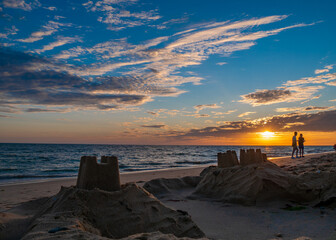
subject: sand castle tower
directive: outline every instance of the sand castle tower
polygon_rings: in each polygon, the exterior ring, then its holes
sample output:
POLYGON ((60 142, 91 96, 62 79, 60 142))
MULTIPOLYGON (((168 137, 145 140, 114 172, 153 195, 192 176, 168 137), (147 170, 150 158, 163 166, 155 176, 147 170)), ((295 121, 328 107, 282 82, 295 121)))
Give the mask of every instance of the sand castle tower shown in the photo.
POLYGON ((245 166, 250 164, 254 164, 261 163, 267 161, 267 156, 263 152, 262 154, 261 149, 256 149, 256 151, 253 149, 248 149, 245 151, 244 149, 240 149, 240 162, 238 162, 238 160, 237 155, 235 151, 228 151, 225 153, 219 153, 217 154, 218 166, 220 168, 231 167, 237 165, 245 166))
POLYGON ((120 178, 119 171, 118 158, 114 156, 101 156, 101 164, 97 163, 97 156, 82 156, 81 158, 77 181, 77 188, 87 189, 100 188, 98 189, 109 191, 113 191, 120 190, 120 178))
POLYGON ((253 149, 248 149, 247 148, 246 153, 244 149, 241 149, 240 152, 240 164, 243 166, 251 164, 261 163, 266 161, 267 160, 267 156, 261 152, 261 149, 256 149, 256 151, 253 149))
POLYGON ((228 150, 226 153, 218 153, 217 155, 218 163, 218 167, 222 168, 236 166, 234 165, 239 165, 239 164, 236 152, 228 150))

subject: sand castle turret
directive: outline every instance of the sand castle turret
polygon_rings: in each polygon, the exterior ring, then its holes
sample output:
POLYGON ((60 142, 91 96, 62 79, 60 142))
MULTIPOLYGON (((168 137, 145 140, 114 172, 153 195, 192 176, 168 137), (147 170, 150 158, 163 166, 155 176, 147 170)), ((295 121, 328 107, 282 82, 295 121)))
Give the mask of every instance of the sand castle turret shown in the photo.
POLYGON ((226 153, 219 153, 217 154, 218 162, 218 167, 222 168, 236 166, 234 165, 239 165, 239 164, 236 152, 228 150, 226 153))
POLYGON ((109 191, 113 191, 120 190, 120 180, 118 160, 116 156, 101 156, 101 164, 97 163, 97 156, 82 156, 81 159, 79 171, 77 181, 77 188, 87 189, 100 188, 98 189, 109 191))
POLYGON ((238 162, 238 159, 235 151, 228 151, 225 153, 218 153, 217 155, 218 163, 218 167, 223 168, 227 167, 231 167, 237 165, 245 166, 251 164, 261 163, 267 161, 267 157, 266 154, 262 153, 260 149, 256 149, 256 151, 253 149, 248 149, 245 151, 244 149, 240 149, 240 162, 238 162))

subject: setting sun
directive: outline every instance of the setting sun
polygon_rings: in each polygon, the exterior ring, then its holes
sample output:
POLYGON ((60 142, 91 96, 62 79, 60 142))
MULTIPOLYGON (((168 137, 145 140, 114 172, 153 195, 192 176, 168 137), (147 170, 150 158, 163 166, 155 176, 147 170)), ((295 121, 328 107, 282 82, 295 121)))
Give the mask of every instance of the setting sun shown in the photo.
POLYGON ((264 132, 259 133, 261 134, 263 138, 270 138, 274 137, 274 132, 266 131, 264 132))

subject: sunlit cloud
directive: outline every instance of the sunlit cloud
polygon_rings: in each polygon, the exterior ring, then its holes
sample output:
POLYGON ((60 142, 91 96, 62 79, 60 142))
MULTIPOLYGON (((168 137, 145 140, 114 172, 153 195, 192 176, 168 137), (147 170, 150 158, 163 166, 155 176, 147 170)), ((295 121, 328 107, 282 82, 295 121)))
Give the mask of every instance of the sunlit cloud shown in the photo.
POLYGON ((315 111, 319 111, 335 109, 335 106, 326 107, 314 106, 310 106, 306 107, 290 107, 280 108, 276 108, 276 112, 300 112, 315 111))
POLYGON ((288 81, 283 85, 285 86, 293 86, 309 84, 320 84, 329 82, 333 80, 336 80, 336 73, 328 73, 328 74, 316 76, 314 77, 308 77, 302 78, 298 80, 288 81))
POLYGON ((303 122, 294 122, 290 123, 286 123, 285 127, 284 125, 283 128, 284 129, 288 129, 295 128, 296 127, 305 125, 305 123, 303 122))
POLYGON ((328 82, 325 84, 332 86, 336 86, 336 81, 330 81, 332 82, 328 82))
POLYGON ((330 111, 327 111, 315 113, 292 113, 264 118, 254 119, 256 120, 234 121, 227 121, 219 126, 211 126, 186 130, 175 134, 174 138, 183 139, 193 137, 199 138, 200 137, 224 137, 235 136, 236 134, 240 134, 260 132, 271 129, 272 132, 293 131, 318 131, 325 132, 336 131, 336 126, 331 119, 336 119, 336 113, 335 109, 330 111))
POLYGON ((319 94, 321 95, 312 96, 312 97, 301 102, 301 104, 303 104, 310 101, 318 99, 323 95, 319 94))
POLYGON ((255 112, 245 112, 243 113, 238 115, 238 117, 243 117, 253 114, 257 113, 255 112))
POLYGON ((329 65, 325 66, 323 69, 319 69, 315 70, 315 74, 327 73, 328 72, 333 69, 334 65, 329 65))

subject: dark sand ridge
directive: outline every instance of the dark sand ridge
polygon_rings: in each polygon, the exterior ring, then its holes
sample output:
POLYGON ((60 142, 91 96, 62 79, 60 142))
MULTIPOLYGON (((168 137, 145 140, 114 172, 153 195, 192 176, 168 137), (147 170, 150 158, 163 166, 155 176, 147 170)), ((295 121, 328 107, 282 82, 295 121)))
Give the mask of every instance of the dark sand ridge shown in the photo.
MULTIPOLYGON (((161 194, 160 200, 162 200, 166 205, 185 210, 191 213, 192 218, 197 220, 196 222, 206 234, 208 237, 221 238, 225 236, 229 239, 246 239, 242 233, 238 236, 236 231, 233 230, 241 227, 240 222, 245 222, 238 218, 247 213, 253 213, 253 215, 247 217, 251 220, 260 217, 257 213, 255 208, 246 208, 239 206, 231 206, 225 209, 230 211, 223 211, 223 205, 218 206, 218 203, 211 201, 201 201, 197 199, 192 200, 185 197, 190 195, 195 189, 195 184, 199 183, 200 177, 189 177, 181 179, 170 180, 169 184, 163 179, 156 180, 160 185, 156 184, 158 193, 163 189, 167 192, 161 194), (223 221, 223 226, 219 226, 216 224, 209 225, 215 218, 218 222, 223 221), (232 210, 239 214, 236 216, 230 215, 229 220, 225 214, 228 214, 232 210), (206 216, 209 214, 211 215, 210 219, 206 216), (231 226, 230 229, 224 226, 231 226), (224 228, 226 231, 222 231, 224 228)), ((204 168, 194 168, 171 170, 164 170, 151 172, 139 173, 141 178, 136 179, 139 181, 149 180, 157 177, 178 178, 185 176, 197 176, 204 168)), ((26 203, 26 207, 22 205, 3 214, 4 214, 2 221, 6 221, 6 217, 9 218, 11 217, 20 222, 17 216, 28 215, 30 210, 32 215, 34 202, 26 203), (22 214, 25 209, 26 213, 22 214)), ((267 239, 274 234, 275 229, 271 229, 272 233, 271 235, 269 230, 268 232, 255 225, 254 229, 249 232, 249 236, 254 236, 254 239, 267 239)), ((327 216, 325 216, 319 221, 311 223, 316 227, 317 225, 320 229, 327 228, 332 228, 334 222, 328 225, 330 217, 336 219, 333 211, 327 216)), ((311 158, 305 158, 301 165, 307 167, 307 163, 304 164, 304 162, 314 161, 318 164, 314 167, 314 163, 310 162, 311 168, 311 172, 320 170, 315 168, 320 166, 319 161, 311 158)), ((294 235, 290 230, 285 233, 289 237, 303 236, 299 230, 296 235, 294 235)), ((309 209, 308 213, 306 213, 306 217, 312 219, 315 209, 309 209)), ((328 166, 323 160, 323 166, 327 171, 332 170, 334 166, 328 166)), ((330 230, 325 232, 322 238, 315 238, 318 239, 325 239, 326 234, 330 235, 330 230)), ((315 231, 311 228, 305 231, 311 232, 310 235, 320 231, 315 231)), ((282 212, 279 217, 285 216, 288 212, 282 212)), ((297 219, 297 215, 295 220, 305 220, 305 216, 299 216, 304 218, 302 219, 297 219)), ((43 201, 39 200, 34 203, 38 205, 43 201)), ((304 175, 308 171, 301 170, 305 173, 300 173, 304 175)), ((283 168, 289 167, 286 164, 283 168)), ((317 157, 320 155, 315 155, 313 156, 317 157)), ((19 187, 23 185, 15 185, 19 187)), ((208 175, 210 172, 208 169, 208 175)))
POLYGON ((199 238, 204 237, 204 233, 198 228, 187 213, 182 211, 176 211, 167 207, 150 194, 135 184, 126 184, 118 191, 109 192, 97 189, 89 190, 78 189, 74 187, 66 188, 62 188, 60 192, 45 203, 30 226, 29 232, 23 238, 24 240, 37 239, 50 239, 58 237, 65 239, 72 238, 79 239, 86 235, 91 236, 114 238, 121 238, 140 233, 159 231, 163 233, 173 234, 178 237, 184 237, 199 238), (49 232, 60 227, 67 229, 52 234, 49 232))

